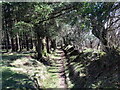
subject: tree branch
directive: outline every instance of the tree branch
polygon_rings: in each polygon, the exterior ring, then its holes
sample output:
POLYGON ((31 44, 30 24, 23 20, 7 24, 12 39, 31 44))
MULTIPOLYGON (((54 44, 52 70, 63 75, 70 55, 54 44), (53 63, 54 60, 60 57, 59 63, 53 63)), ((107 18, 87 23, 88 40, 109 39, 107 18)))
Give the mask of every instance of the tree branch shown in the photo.
POLYGON ((38 22, 38 24, 45 22, 43 21, 48 21, 48 20, 56 18, 61 16, 62 15, 63 15, 70 12, 71 11, 76 9, 76 5, 71 5, 73 6, 69 6, 65 8, 63 8, 60 10, 56 12, 51 13, 49 17, 50 18, 44 19, 38 22))

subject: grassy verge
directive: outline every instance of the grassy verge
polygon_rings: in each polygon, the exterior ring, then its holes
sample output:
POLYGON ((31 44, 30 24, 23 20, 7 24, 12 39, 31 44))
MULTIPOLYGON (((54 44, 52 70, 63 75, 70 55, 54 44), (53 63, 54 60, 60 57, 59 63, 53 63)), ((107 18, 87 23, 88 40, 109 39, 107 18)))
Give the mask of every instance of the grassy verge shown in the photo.
POLYGON ((44 86, 44 80, 45 80, 47 76, 46 77, 47 70, 46 66, 45 66, 41 63, 35 59, 32 59, 29 54, 31 53, 26 52, 28 53, 4 53, 2 56, 2 60, 0 62, 1 66, 0 70, 1 68, 2 78, 2 86, 3 90, 9 88, 11 88, 18 89, 18 90, 22 88, 23 90, 27 89, 25 90, 32 89, 34 86, 34 89, 41 88, 45 87, 44 86), (30 84, 31 86, 31 87, 29 86, 30 84), (30 83, 31 81, 31 85, 30 83))
POLYGON ((47 54, 48 58, 52 64, 52 66, 46 66, 37 60, 30 57, 31 53, 29 52, 22 52, 20 53, 6 53, 2 54, 2 60, 0 62, 1 68, 0 68, 2 75, 2 84, 3 90, 7 89, 11 89, 13 88, 19 90, 28 90, 33 88, 34 89, 41 88, 45 89, 46 88, 59 88, 59 74, 58 76, 59 70, 54 59, 58 57, 56 55, 55 57, 55 52, 51 53, 53 54, 47 54))
POLYGON ((109 56, 104 52, 99 51, 90 49, 87 49, 85 50, 81 53, 78 55, 68 56, 68 60, 66 60, 66 71, 68 84, 69 88, 114 88, 112 89, 117 88, 119 87, 117 83, 118 81, 119 83, 118 79, 119 75, 118 74, 119 71, 117 70, 119 69, 117 64, 119 63, 119 55, 118 57, 116 53, 116 56, 114 58, 110 56, 109 56), (109 61, 113 60, 112 61, 112 62, 109 61))
POLYGON ((11 70, 11 67, 1 67, 0 73, 2 73, 2 90, 10 89, 14 89, 19 90, 20 89, 24 90, 31 89, 35 89, 36 88, 33 82, 33 80, 31 80, 27 74, 18 73, 14 71, 11 70))

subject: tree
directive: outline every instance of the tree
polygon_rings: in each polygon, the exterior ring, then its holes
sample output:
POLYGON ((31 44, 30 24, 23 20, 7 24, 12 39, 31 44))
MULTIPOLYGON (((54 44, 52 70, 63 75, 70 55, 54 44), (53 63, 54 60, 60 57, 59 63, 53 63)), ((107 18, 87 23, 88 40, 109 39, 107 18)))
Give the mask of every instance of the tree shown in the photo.
POLYGON ((108 48, 108 43, 107 38, 108 28, 105 28, 105 24, 109 21, 111 14, 111 13, 120 8, 120 6, 119 8, 120 3, 111 3, 113 2, 109 3, 102 2, 100 3, 84 3, 82 8, 81 9, 80 13, 82 13, 82 15, 80 15, 86 19, 87 17, 89 21, 90 19, 92 29, 92 33, 100 40, 103 46, 105 51, 108 52, 109 52, 110 48, 109 46, 108 48))

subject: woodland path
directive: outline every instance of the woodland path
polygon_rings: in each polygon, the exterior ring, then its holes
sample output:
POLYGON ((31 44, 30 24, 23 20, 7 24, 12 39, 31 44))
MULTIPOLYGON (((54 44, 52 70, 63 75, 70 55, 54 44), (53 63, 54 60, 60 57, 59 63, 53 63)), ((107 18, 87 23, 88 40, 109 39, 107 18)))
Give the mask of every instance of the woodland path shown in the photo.
POLYGON ((59 81, 58 79, 59 83, 58 88, 67 88, 67 84, 66 79, 65 69, 64 62, 66 58, 65 57, 63 50, 59 47, 58 46, 55 52, 55 57, 53 59, 55 63, 55 66, 57 66, 58 70, 53 73, 56 73, 58 76, 59 81))

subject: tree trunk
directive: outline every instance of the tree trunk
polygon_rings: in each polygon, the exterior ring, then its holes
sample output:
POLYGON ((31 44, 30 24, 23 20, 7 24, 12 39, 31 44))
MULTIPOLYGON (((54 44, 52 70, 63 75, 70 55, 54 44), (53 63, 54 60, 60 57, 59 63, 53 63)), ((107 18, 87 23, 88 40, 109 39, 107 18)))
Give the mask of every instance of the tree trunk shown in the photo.
POLYGON ((6 48, 7 53, 8 52, 10 47, 10 43, 9 38, 8 31, 6 31, 6 40, 7 38, 6 43, 6 47, 5 45, 6 48))
POLYGON ((42 40, 42 49, 43 51, 45 47, 43 46, 45 46, 42 40))
POLYGON ((104 51, 108 53, 110 48, 108 47, 107 34, 107 30, 103 27, 105 26, 101 27, 97 26, 94 25, 92 32, 94 36, 98 38, 101 42, 103 50, 104 51))
POLYGON ((26 48, 28 52, 29 50, 29 43, 28 36, 25 32, 26 44, 26 48))
POLYGON ((16 51, 20 50, 20 43, 18 34, 17 32, 16 39, 16 51))
POLYGON ((69 44, 66 42, 66 38, 64 37, 63 37, 63 43, 65 46, 65 47, 69 44))
POLYGON ((44 51, 47 52, 46 43, 46 36, 42 41, 43 45, 44 46, 42 46, 44 51))
POLYGON ((9 46, 8 35, 5 42, 6 51, 8 52, 9 50, 9 46))
POLYGON ((16 36, 15 40, 16 42, 15 47, 15 51, 18 51, 18 40, 16 36))
POLYGON ((98 42, 97 46, 97 50, 99 50, 100 42, 98 42))
POLYGON ((15 49, 14 38, 12 36, 11 39, 12 50, 14 53, 15 49))
POLYGON ((38 34, 37 37, 37 48, 36 49, 38 50, 36 50, 38 54, 38 58, 39 60, 42 56, 42 39, 38 34))
POLYGON ((50 38, 46 37, 46 43, 47 53, 50 53, 50 48, 49 43, 49 39, 50 38))
POLYGON ((56 40, 54 39, 52 40, 51 41, 51 46, 53 49, 54 51, 56 48, 56 40))
POLYGON ((37 38, 35 38, 33 46, 37 52, 37 38))
POLYGON ((108 43, 106 39, 101 39, 103 40, 100 40, 102 44, 102 47, 103 51, 107 52, 108 53, 110 49, 108 46, 108 43))
POLYGON ((90 40, 90 48, 92 48, 92 43, 94 42, 90 40))
POLYGON ((23 48, 22 45, 22 40, 23 39, 19 38, 20 44, 20 50, 21 52, 23 48))
POLYGON ((33 49, 33 41, 31 36, 30 42, 31 44, 30 45, 30 49, 33 49))

